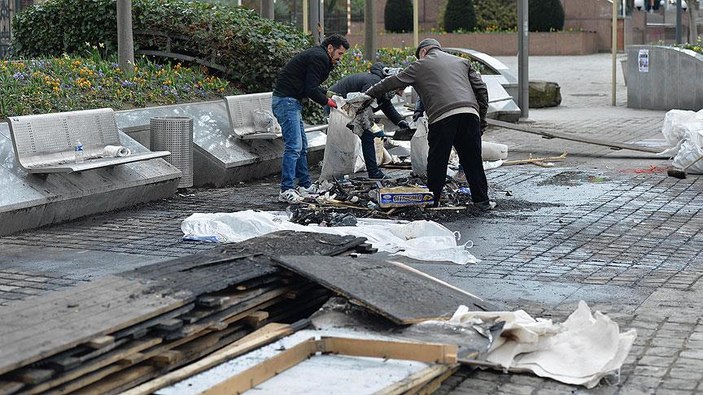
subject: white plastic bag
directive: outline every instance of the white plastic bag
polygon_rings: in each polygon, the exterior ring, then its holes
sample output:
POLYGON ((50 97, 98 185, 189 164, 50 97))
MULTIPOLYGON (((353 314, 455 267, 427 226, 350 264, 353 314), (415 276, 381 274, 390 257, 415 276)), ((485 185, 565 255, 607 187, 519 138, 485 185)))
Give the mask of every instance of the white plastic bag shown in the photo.
POLYGON ((257 109, 253 111, 254 128, 256 132, 262 132, 273 133, 278 136, 282 136, 282 131, 280 125, 274 115, 271 111, 257 109))
MULTIPOLYGON (((351 122, 352 118, 342 111, 332 108, 330 115, 327 130, 327 138, 324 153, 320 180, 328 180, 346 175, 354 173, 358 165, 358 157, 361 152, 361 144, 360 140, 346 125, 351 122)), ((361 162, 363 165, 363 155, 361 162)))
POLYGON ((412 173, 417 176, 426 176, 427 172, 427 162, 429 147, 427 136, 428 132, 428 122, 426 117, 421 117, 416 122, 416 131, 411 139, 411 161, 412 173))
POLYGON ((482 157, 483 161, 495 161, 500 160, 507 159, 508 155, 508 146, 504 144, 497 143, 484 141, 482 143, 482 157))
POLYGON ((662 132, 666 140, 673 148, 664 151, 662 154, 669 155, 673 155, 672 166, 682 169, 691 164, 686 171, 696 174, 703 174, 703 160, 694 163, 703 153, 703 109, 697 112, 681 110, 669 110, 665 116, 664 124, 662 128, 662 132))

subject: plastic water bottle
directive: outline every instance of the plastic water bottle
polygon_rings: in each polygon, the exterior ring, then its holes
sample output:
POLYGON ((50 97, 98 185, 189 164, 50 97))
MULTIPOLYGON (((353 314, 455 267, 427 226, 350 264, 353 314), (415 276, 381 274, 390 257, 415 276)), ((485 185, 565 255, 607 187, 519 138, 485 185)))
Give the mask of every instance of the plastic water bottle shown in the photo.
POLYGON ((82 143, 78 140, 77 139, 75 146, 75 163, 78 164, 83 163, 85 158, 84 156, 84 152, 82 143))

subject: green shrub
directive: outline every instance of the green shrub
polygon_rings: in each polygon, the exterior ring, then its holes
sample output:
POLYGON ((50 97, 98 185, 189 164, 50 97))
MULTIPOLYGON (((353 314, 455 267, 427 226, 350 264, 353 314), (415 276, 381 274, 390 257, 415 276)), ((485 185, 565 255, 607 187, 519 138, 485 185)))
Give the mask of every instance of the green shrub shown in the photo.
POLYGON ((514 0, 474 0, 474 6, 476 13, 476 30, 485 32, 504 31, 513 31, 517 30, 517 8, 514 0))
POLYGON ((411 0, 388 0, 385 6, 384 13, 384 25, 386 31, 397 33, 405 32, 409 32, 413 30, 413 8, 411 0))
POLYGON ((445 10, 444 17, 444 27, 445 31, 450 33, 453 32, 462 31, 466 32, 474 30, 477 21, 474 9, 473 0, 448 0, 445 10))
MULTIPOLYGON (((227 68, 229 78, 246 92, 271 91, 279 69, 296 53, 312 45, 311 37, 292 27, 258 17, 254 11, 227 5, 221 5, 181 0, 133 0, 133 28, 135 32, 135 46, 139 49, 152 49, 192 56, 227 68)), ((80 50, 85 43, 104 44, 108 52, 116 52, 116 0, 49 0, 43 4, 29 8, 16 15, 13 27, 15 52, 25 57, 56 56, 64 53, 73 54, 80 50)))
POLYGON ((189 68, 176 64, 160 65, 141 57, 135 58, 135 71, 130 74, 123 73, 115 63, 116 59, 104 60, 97 53, 100 48, 96 46, 86 53, 87 57, 77 57, 41 58, 24 60, 0 61, 0 119, 10 116, 108 107, 118 110, 140 107, 219 99, 224 96, 240 93, 225 80, 205 74, 197 68, 189 68))
POLYGON ((560 1, 561 0, 531 0, 529 3, 528 20, 529 18, 529 31, 538 32, 546 32, 558 30, 562 30, 564 23, 564 10, 560 1))

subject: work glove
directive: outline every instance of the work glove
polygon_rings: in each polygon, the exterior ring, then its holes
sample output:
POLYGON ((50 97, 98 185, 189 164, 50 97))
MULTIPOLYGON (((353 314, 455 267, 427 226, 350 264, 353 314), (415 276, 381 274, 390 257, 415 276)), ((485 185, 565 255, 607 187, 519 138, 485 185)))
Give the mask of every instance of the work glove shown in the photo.
POLYGON ((424 112, 425 111, 415 111, 413 114, 413 122, 417 122, 418 119, 423 116, 424 112))
POLYGON ((328 106, 331 108, 337 108, 337 104, 336 103, 332 98, 328 98, 327 105, 328 106))
POLYGON ((402 129, 409 129, 410 127, 407 121, 403 120, 399 121, 401 122, 398 122, 397 126, 402 129))

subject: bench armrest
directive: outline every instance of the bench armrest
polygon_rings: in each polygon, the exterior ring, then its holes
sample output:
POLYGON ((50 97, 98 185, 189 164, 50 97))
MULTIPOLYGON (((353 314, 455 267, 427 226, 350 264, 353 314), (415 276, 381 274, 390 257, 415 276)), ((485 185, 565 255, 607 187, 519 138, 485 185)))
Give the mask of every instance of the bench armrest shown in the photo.
POLYGON ((67 163, 35 166, 29 167, 23 167, 27 172, 36 174, 57 173, 69 173, 115 166, 128 163, 159 158, 172 154, 168 151, 155 151, 153 152, 136 153, 123 157, 95 158, 87 159, 82 163, 67 163))

